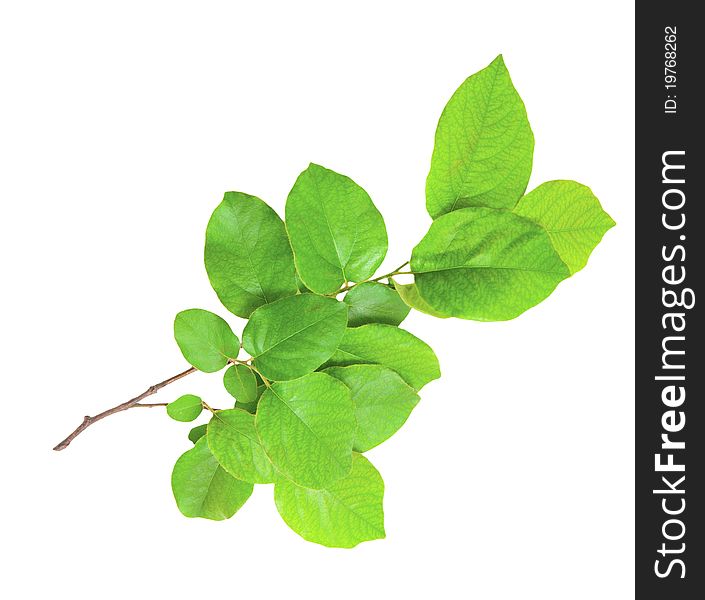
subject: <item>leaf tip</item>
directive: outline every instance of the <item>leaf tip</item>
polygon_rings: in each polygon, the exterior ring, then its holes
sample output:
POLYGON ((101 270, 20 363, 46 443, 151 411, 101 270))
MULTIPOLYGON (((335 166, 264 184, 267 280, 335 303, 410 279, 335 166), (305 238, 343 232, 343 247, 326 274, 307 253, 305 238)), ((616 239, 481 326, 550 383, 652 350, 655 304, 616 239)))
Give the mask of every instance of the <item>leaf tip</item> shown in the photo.
POLYGON ((323 169, 325 168, 323 166, 317 163, 311 162, 310 161, 306 169, 306 171, 324 170, 323 169))

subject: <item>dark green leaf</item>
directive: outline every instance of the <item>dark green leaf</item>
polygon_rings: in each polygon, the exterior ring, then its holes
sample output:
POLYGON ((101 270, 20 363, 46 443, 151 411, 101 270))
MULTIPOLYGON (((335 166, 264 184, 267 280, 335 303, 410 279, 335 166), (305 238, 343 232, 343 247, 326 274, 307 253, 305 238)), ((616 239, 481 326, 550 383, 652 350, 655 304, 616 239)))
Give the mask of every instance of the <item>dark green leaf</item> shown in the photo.
POLYGON ((195 427, 191 429, 188 435, 189 440, 195 444, 198 440, 206 434, 207 428, 207 424, 203 424, 195 427))
POLYGON ((243 410, 253 415, 256 413, 258 405, 259 398, 253 402, 249 403, 245 403, 237 401, 235 404, 235 408, 243 410))
POLYGON ((367 282, 355 286, 344 296, 344 301, 348 306, 348 327, 355 327, 370 323, 384 323, 397 326, 406 318, 410 309, 400 298, 398 293, 392 288, 383 284, 372 282, 367 282))
POLYGON ((239 317, 248 318, 253 310, 262 305, 293 294, 297 293, 293 256, 284 225, 281 219, 268 205, 258 198, 238 192, 228 192, 211 217, 206 231, 205 264, 211 284, 224 306, 239 317))

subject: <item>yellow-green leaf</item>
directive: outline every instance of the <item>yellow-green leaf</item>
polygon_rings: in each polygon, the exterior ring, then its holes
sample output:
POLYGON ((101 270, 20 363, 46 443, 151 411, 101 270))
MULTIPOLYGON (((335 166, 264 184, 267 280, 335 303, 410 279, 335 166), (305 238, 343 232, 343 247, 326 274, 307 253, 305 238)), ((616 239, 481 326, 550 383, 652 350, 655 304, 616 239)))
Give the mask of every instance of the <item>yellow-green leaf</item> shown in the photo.
POLYGON ((468 78, 455 92, 444 109, 437 127, 430 171, 426 183, 426 202, 428 212, 434 219, 451 211, 471 206, 483 206, 497 208, 512 208, 525 191, 532 168, 534 140, 524 105, 513 84, 501 54, 489 66, 468 78))
POLYGON ((242 507, 252 493, 253 485, 234 478, 223 469, 209 450, 206 438, 203 437, 196 441, 195 446, 186 452, 177 460, 172 473, 172 488, 178 508, 186 517, 199 517, 214 520, 228 519, 242 507))
POLYGON ((563 261, 570 269, 572 275, 584 267, 591 253, 600 241, 607 230, 614 226, 615 222, 602 208, 599 201, 588 187, 574 181, 564 180, 557 180, 544 183, 523 197, 514 209, 515 213, 525 217, 539 224, 547 231, 553 245, 563 261))
POLYGON ((320 490, 307 489, 287 480, 277 481, 275 485, 275 502, 279 513, 290 528, 306 540, 330 547, 351 548, 362 542, 385 538, 383 503, 384 483, 379 473, 367 459, 359 454, 353 454, 352 468, 347 476, 320 490))

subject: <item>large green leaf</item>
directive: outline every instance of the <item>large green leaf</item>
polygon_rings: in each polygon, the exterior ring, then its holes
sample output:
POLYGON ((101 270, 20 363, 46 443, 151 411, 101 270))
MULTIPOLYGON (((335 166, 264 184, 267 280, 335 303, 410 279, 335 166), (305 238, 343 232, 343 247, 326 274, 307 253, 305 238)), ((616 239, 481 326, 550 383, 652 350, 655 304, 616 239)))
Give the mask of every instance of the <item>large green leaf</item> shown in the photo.
POLYGON ((419 396, 395 371, 380 365, 363 364, 344 367, 332 367, 324 371, 346 384, 351 390, 357 424, 353 448, 358 452, 365 452, 380 444, 393 435, 404 423, 419 400, 419 396))
POLYGON ((431 381, 440 377, 440 369, 437 357, 431 348, 424 342, 410 333, 397 327, 383 324, 368 324, 360 327, 347 329, 338 349, 325 366, 347 366, 355 364, 378 364, 386 366, 395 371, 414 389, 418 390, 431 381))
POLYGON ((278 511, 288 526, 306 540, 330 547, 352 548, 363 541, 385 538, 383 505, 384 483, 379 473, 365 457, 359 454, 353 454, 352 468, 347 476, 320 490, 307 489, 287 480, 277 481, 275 485, 275 501, 278 511))
POLYGON ((420 312, 439 318, 449 318, 449 316, 444 314, 430 306, 420 295, 417 287, 415 283, 405 284, 400 284, 395 281, 394 285, 401 299, 410 307, 420 312))
POLYGON ((373 282, 367 282, 355 286, 344 296, 344 301, 348 306, 348 327, 355 327, 370 323, 384 323, 397 326, 406 318, 410 309, 402 300, 396 290, 386 285, 373 282))
POLYGON ((230 366, 226 371, 223 378, 224 388, 239 402, 245 404, 250 404, 256 401, 258 397, 257 390, 257 381, 254 372, 246 365, 239 364, 230 366))
POLYGON ((192 394, 187 394, 180 397, 176 400, 168 404, 166 408, 168 416, 175 420, 183 422, 189 422, 194 420, 201 414, 203 407, 201 398, 192 394))
POLYGON ((535 223, 506 210, 483 208, 467 208, 452 212, 437 219, 412 253, 411 266, 419 293, 433 308, 451 316, 482 321, 495 321, 511 319, 545 299, 570 272, 553 247, 546 231, 535 223))
POLYGON ((558 180, 544 183, 522 198, 514 209, 515 213, 525 217, 541 225, 548 233, 554 247, 562 259, 570 269, 571 273, 575 273, 584 267, 592 251, 600 241, 607 230, 614 226, 615 222, 602 208, 599 201, 588 187, 571 180, 558 180))
POLYGON ((255 483, 270 483, 274 481, 275 472, 260 443, 254 423, 254 416, 248 412, 236 408, 228 410, 216 411, 208 425, 207 435, 209 448, 220 464, 230 474, 240 480, 255 483))
POLYGON ((244 318, 248 318, 252 311, 262 305, 293 294, 297 292, 293 257, 283 221, 268 205, 258 198, 240 192, 227 192, 221 204, 214 210, 207 227, 204 259, 210 282, 224 306, 233 313, 244 318))
POLYGON ((177 343, 183 355, 191 365, 204 372, 214 372, 220 370, 227 364, 229 359, 237 358, 240 347, 239 340, 230 327, 222 318, 208 311, 200 309, 190 309, 178 313, 174 322, 174 335, 177 343))
POLYGON ((286 206, 286 225, 294 252, 297 271, 307 287, 316 293, 327 294, 335 292, 347 281, 361 281, 370 277, 381 263, 387 251, 387 236, 383 218, 366 192, 350 178, 312 163, 298 178, 287 199, 286 206))
POLYGON ((179 509, 186 517, 199 517, 215 520, 229 519, 243 505, 252 493, 253 485, 234 478, 223 469, 210 451, 205 436, 196 441, 194 447, 186 452, 177 460, 172 473, 172 489, 179 509))
POLYGON ((352 446, 356 425, 353 405, 349 388, 336 379, 323 373, 312 373, 292 381, 276 383, 265 391, 260 400, 255 421, 260 440, 267 454, 277 470, 293 481, 305 487, 320 489, 347 475, 351 467, 352 446))
POLYGON ((293 379, 313 371, 329 358, 338 346, 346 327, 347 319, 347 308, 345 304, 334 299, 311 294, 304 294, 285 298, 271 304, 262 306, 253 313, 243 332, 243 347, 253 357, 256 368, 267 378, 278 381, 293 379))
POLYGON ((471 206, 484 206, 496 208, 512 208, 525 190, 531 173, 534 141, 524 105, 514 87, 501 54, 489 66, 468 78, 455 92, 443 111, 437 127, 430 171, 426 183, 427 210, 433 218, 460 208, 471 206))

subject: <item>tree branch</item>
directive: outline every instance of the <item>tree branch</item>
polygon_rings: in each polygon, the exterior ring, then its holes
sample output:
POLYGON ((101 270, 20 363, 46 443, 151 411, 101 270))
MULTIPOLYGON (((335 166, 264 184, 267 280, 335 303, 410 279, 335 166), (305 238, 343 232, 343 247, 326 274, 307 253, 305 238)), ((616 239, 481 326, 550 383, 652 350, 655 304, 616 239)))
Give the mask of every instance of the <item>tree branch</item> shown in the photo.
POLYGON ((194 367, 188 369, 159 383, 152 385, 143 393, 128 401, 107 410, 94 416, 85 416, 83 422, 66 438, 52 449, 58 452, 68 447, 75 438, 91 425, 100 420, 111 415, 127 410, 136 406, 159 406, 139 404, 140 401, 154 394, 164 387, 179 380, 184 377, 196 371, 194 367))

